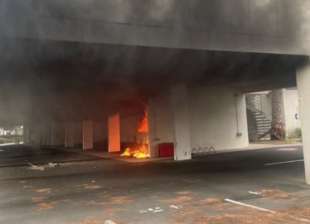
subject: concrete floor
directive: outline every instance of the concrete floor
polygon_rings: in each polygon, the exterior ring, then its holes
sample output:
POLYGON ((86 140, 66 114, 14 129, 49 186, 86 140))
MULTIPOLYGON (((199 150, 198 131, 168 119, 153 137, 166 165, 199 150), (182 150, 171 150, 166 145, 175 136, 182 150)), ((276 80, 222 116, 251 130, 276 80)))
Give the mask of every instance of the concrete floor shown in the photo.
POLYGON ((310 188, 304 182, 304 174, 301 147, 276 148, 206 156, 185 162, 159 161, 148 163, 128 163, 121 161, 102 159, 92 156, 50 149, 39 152, 34 149, 22 146, 0 147, 0 223, 11 224, 21 223, 26 224, 106 224, 109 219, 118 224, 199 223, 205 224, 238 223, 310 223, 310 188), (225 201, 229 199, 260 207, 258 208, 248 208, 225 201), (44 171, 29 169, 28 161, 34 164, 45 164, 44 171), (48 162, 62 162, 56 167, 47 167, 48 162), (272 164, 276 162, 290 161, 299 160, 295 162, 284 164, 272 164), (258 211, 259 208, 270 209, 267 211, 258 211))

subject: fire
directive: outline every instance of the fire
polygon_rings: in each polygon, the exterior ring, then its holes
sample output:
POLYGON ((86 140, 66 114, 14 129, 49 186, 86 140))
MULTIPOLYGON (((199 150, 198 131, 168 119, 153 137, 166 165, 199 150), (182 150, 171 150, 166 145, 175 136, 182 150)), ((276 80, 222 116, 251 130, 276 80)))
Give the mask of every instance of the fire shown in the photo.
POLYGON ((123 157, 131 157, 139 159, 143 159, 150 158, 149 150, 148 149, 148 145, 138 145, 135 147, 129 148, 131 147, 126 148, 124 152, 120 155, 123 157))
POLYGON ((148 138, 149 128, 148 119, 148 115, 146 111, 143 114, 137 125, 136 134, 136 142, 135 146, 131 147, 127 147, 123 153, 120 155, 123 157, 131 157, 139 159, 143 159, 150 158, 149 145, 148 138))
POLYGON ((149 131, 148 119, 148 115, 147 112, 144 112, 144 116, 143 117, 140 121, 138 125, 137 132, 141 134, 147 134, 149 131))

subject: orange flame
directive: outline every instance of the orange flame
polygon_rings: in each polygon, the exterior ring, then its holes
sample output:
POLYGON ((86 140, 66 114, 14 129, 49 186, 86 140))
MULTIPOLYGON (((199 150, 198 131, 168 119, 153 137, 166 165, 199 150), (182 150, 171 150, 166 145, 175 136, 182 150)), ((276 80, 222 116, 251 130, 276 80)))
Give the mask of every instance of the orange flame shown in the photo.
POLYGON ((131 157, 139 159, 143 159, 150 158, 150 156, 148 140, 147 136, 149 131, 148 116, 147 112, 145 111, 142 118, 141 119, 138 124, 137 131, 137 137, 139 137, 140 141, 137 141, 137 142, 136 146, 129 148, 131 147, 126 148, 124 152, 120 155, 123 157, 131 157))
POLYGON ((138 146, 133 148, 129 148, 129 147, 125 149, 125 151, 120 155, 123 157, 131 157, 139 159, 143 159, 150 158, 149 150, 148 149, 148 145, 140 145, 138 146))
POLYGON ((143 134, 147 134, 149 131, 148 119, 148 115, 147 112, 144 112, 144 116, 143 117, 140 121, 138 125, 137 132, 143 134))

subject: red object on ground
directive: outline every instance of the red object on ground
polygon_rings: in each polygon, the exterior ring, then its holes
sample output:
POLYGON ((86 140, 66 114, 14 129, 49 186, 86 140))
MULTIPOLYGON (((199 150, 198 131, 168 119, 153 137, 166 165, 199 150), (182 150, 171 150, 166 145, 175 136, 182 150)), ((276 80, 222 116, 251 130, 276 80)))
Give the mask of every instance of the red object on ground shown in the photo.
POLYGON ((161 143, 163 144, 159 144, 159 157, 173 157, 174 155, 174 144, 172 143, 161 143))

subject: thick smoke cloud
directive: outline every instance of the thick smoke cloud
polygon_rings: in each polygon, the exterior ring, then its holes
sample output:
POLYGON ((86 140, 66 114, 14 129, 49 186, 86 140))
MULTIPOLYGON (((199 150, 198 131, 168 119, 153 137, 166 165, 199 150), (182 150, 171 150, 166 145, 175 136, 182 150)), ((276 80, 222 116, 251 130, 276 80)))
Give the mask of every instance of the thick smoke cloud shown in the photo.
MULTIPOLYGON (((222 44, 222 50, 230 50, 235 44, 238 51, 251 48, 252 38, 258 38, 262 48, 255 50, 260 51, 279 50, 270 45, 269 40, 279 38, 280 46, 288 51, 294 49, 307 51, 305 41, 309 35, 309 25, 308 1, 302 0, 257 0, 253 1, 243 0, 230 1, 224 0, 91 0, 1 0, 0 5, 0 49, 1 53, 0 68, 1 104, 6 110, 1 115, 9 114, 20 119, 31 116, 51 113, 53 118, 61 119, 85 117, 101 114, 106 110, 116 110, 120 102, 136 99, 139 103, 150 95, 165 91, 172 84, 178 81, 214 85, 240 84, 247 85, 256 78, 267 79, 273 75, 272 82, 277 82, 281 76, 291 77, 300 59, 282 56, 230 53, 198 50, 202 46, 216 46, 218 39, 222 44)), ((286 78, 291 82, 293 78, 286 78)))

